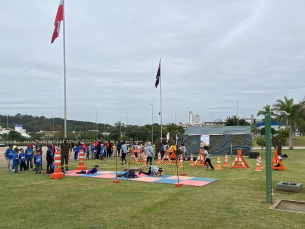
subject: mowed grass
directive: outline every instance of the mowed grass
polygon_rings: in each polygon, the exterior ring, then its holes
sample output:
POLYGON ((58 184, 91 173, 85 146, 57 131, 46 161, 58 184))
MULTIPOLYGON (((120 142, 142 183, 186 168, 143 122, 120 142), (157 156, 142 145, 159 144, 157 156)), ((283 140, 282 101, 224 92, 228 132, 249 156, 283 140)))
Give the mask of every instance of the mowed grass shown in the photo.
MULTIPOLYGON (((304 148, 305 144, 305 136, 301 136, 299 137, 292 137, 292 142, 293 146, 299 147, 303 146, 304 148)), ((257 139, 255 138, 256 139, 252 139, 252 143, 253 145, 251 146, 256 147, 261 147, 256 143, 257 139)), ((290 146, 289 145, 289 143, 288 138, 286 144, 284 147, 290 146)))
MULTIPOLYGON (((126 181, 114 184, 112 179, 102 179, 78 177, 68 177, 58 180, 52 180, 46 175, 39 176, 30 171, 21 172, 19 176, 6 172, 5 168, 0 168, 0 201, 1 205, 0 212, 0 228, 227 228, 304 228, 305 220, 305 215, 269 209, 270 204, 266 203, 266 191, 265 187, 266 181, 265 169, 261 172, 254 172, 256 160, 247 158, 246 159, 251 169, 246 170, 240 169, 230 169, 226 167, 218 171, 211 171, 201 167, 191 167, 186 163, 186 172, 188 176, 217 178, 221 180, 202 187, 185 186, 177 189, 174 185, 126 181)), ((305 178, 305 170, 304 166, 305 150, 283 151, 289 155, 283 162, 288 172, 273 171, 274 200, 283 199, 305 201, 305 192, 297 193, 280 192, 275 190, 275 185, 280 181, 300 182, 304 184, 305 178)), ((106 166, 102 165, 99 169, 114 170, 114 157, 106 166)), ((174 167, 166 167, 164 174, 175 174, 174 167)), ((86 165, 90 168, 99 163, 98 161, 86 161, 86 165)), ((265 168, 265 153, 261 150, 263 163, 265 168)), ((75 168, 78 162, 70 162, 71 168, 75 168)), ((215 167, 217 158, 213 156, 212 161, 215 167)), ((229 156, 230 165, 234 159, 229 156)), ((224 157, 221 157, 221 164, 224 164, 224 157)))

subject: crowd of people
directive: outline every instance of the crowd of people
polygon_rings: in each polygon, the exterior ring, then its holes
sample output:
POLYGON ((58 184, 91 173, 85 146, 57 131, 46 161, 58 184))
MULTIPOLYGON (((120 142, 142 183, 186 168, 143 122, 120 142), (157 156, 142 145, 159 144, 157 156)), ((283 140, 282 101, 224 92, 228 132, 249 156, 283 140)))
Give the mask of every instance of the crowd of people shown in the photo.
MULTIPOLYGON (((147 157, 147 164, 152 165, 153 158, 158 156, 159 152, 161 155, 161 160, 164 156, 166 149, 172 150, 170 149, 176 150, 175 144, 161 144, 161 140, 157 140, 154 148, 151 142, 143 143, 128 143, 119 141, 113 144, 109 140, 104 143, 102 138, 90 144, 90 145, 79 141, 76 145, 73 141, 69 143, 66 137, 62 143, 57 145, 51 144, 47 144, 47 149, 45 159, 47 163, 46 172, 48 174, 54 173, 54 153, 60 151, 61 153, 61 168, 63 173, 69 170, 69 158, 74 151, 74 160, 78 160, 79 152, 83 151, 86 156, 85 159, 97 159, 101 160, 101 164, 106 163, 106 158, 117 156, 120 157, 121 163, 127 164, 126 156, 134 149, 140 149, 141 153, 145 153, 147 157)), ((25 150, 9 143, 9 147, 5 152, 5 157, 7 161, 7 172, 13 172, 17 175, 19 174, 19 170, 31 170, 36 172, 36 174, 42 174, 42 165, 44 160, 43 155, 42 146, 39 140, 35 138, 35 142, 31 144, 27 144, 27 148, 25 150)), ((182 157, 186 159, 186 148, 182 143, 182 157)), ((141 156, 136 153, 135 152, 135 157, 141 156)))

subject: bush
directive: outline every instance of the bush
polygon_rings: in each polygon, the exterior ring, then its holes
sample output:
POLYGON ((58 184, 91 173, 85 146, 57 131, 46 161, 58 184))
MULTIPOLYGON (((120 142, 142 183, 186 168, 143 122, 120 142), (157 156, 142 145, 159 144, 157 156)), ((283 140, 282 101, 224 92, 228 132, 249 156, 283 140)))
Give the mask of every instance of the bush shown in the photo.
POLYGON ((256 142, 258 145, 262 147, 262 150, 265 146, 265 138, 263 137, 261 137, 257 139, 256 142))

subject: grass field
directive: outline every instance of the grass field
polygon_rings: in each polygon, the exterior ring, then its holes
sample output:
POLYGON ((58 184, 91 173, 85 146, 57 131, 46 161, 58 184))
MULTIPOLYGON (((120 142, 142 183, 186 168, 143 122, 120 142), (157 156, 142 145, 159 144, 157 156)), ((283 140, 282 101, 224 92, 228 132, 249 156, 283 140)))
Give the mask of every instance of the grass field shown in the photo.
MULTIPOLYGON (((305 222, 305 215, 291 213, 275 210, 269 210, 270 204, 266 203, 265 178, 265 169, 261 172, 254 172, 256 160, 252 159, 246 159, 250 167, 247 171, 240 169, 230 169, 226 167, 218 171, 211 171, 201 167, 194 168, 187 165, 186 170, 188 176, 197 176, 221 179, 204 187, 185 186, 177 189, 174 185, 126 181, 122 181, 118 184, 114 184, 112 179, 103 179, 76 177, 69 177, 59 180, 52 180, 46 175, 39 176, 30 171, 21 172, 19 176, 6 172, 5 168, 0 168, 0 201, 1 205, 0 212, 0 228, 151 228, 269 228, 304 228, 305 222)), ((304 184, 305 178, 305 170, 304 166, 305 150, 283 151, 289 155, 283 162, 288 172, 278 171, 273 171, 273 188, 280 181, 300 182, 304 184)), ((305 201, 305 192, 293 193, 281 192, 274 190, 274 199, 284 199, 305 201)), ((91 168, 98 161, 86 161, 86 165, 91 168)), ((165 174, 175 174, 175 170, 164 170, 165 174)), ((265 163, 264 151, 261 150, 263 163, 265 163)), ((216 167, 216 157, 212 157, 212 162, 216 167)), ((71 162, 74 170, 78 162, 71 162)), ((113 167, 114 163, 109 162, 107 167, 113 167)), ((233 158, 229 157, 229 164, 233 162, 233 158)), ((224 157, 220 159, 223 165, 224 157)), ((108 168, 104 170, 113 170, 113 168, 108 168)))
MULTIPOLYGON (((293 146, 305 146, 305 136, 300 136, 302 137, 292 137, 292 142, 293 146)), ((252 139, 252 146, 255 147, 260 147, 256 142, 257 139, 252 139)), ((288 146, 289 143, 287 139, 287 144, 284 146, 288 146)))

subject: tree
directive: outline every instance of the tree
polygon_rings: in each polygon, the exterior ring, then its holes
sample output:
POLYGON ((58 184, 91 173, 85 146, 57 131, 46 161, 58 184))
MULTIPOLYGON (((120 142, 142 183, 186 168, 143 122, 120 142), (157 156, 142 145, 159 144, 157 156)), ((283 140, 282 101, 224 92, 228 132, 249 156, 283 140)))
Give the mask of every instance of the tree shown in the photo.
POLYGON ((12 130, 8 133, 7 138, 7 140, 10 141, 15 141, 22 142, 26 140, 26 138, 24 137, 19 133, 13 130, 12 130))
MULTIPOLYGON (((271 128, 271 134, 274 135, 278 132, 273 128, 271 128)), ((261 135, 265 135, 265 127, 261 129, 260 132, 261 135)))
POLYGON ((274 108, 277 113, 278 120, 282 121, 282 122, 286 123, 287 130, 288 128, 289 130, 289 150, 293 150, 292 137, 292 129, 293 129, 296 117, 297 110, 297 106, 294 105, 294 102, 292 98, 290 99, 289 99, 285 96, 284 95, 284 100, 278 99, 274 105, 274 108))
POLYGON ((271 117, 272 116, 276 115, 274 113, 274 108, 272 107, 273 106, 268 104, 264 106, 262 110, 258 111, 257 116, 268 114, 270 113, 271 117))
POLYGON ((227 117, 225 124, 227 126, 237 126, 237 123, 239 126, 243 126, 252 125, 249 123, 244 119, 240 119, 235 115, 231 117, 229 117, 231 116, 227 117))
POLYGON ((110 132, 109 137, 109 138, 115 141, 118 141, 120 137, 120 131, 118 129, 114 129, 110 132))

